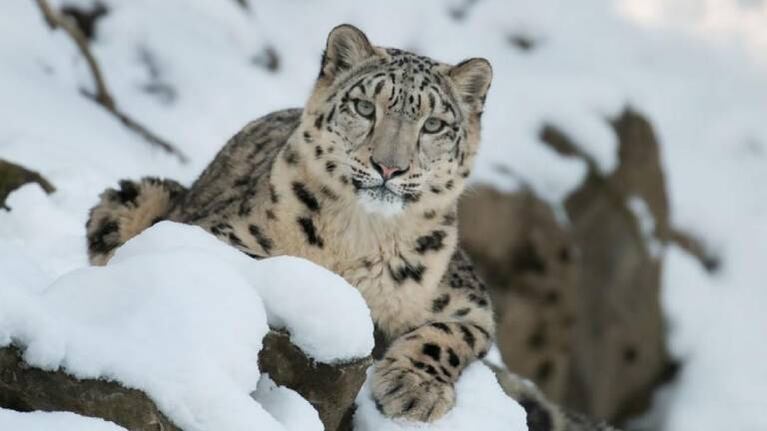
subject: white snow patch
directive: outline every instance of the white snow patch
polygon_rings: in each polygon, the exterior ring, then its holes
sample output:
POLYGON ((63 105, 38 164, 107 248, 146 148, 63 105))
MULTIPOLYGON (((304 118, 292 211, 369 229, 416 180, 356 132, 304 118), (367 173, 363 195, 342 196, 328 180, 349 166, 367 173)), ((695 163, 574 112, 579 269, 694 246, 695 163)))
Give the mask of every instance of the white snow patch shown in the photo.
POLYGON ((286 387, 278 386, 269 378, 268 374, 263 374, 258 384, 257 390, 252 394, 254 399, 260 403, 272 416, 284 426, 287 431, 323 431, 323 425, 316 410, 300 395, 294 391, 286 387))
POLYGON ((9 431, 49 431, 53 430, 60 431, 126 431, 124 428, 102 419, 82 416, 68 412, 43 412, 37 411, 24 413, 0 408, 0 430, 9 431))
POLYGON ((639 229, 650 256, 656 259, 662 257, 664 246, 661 241, 657 238, 656 231, 656 225, 654 217, 650 209, 645 200, 638 196, 631 196, 626 203, 627 207, 633 214, 637 221, 639 229))
POLYGON ((378 411, 373 400, 370 385, 371 371, 368 372, 368 379, 357 397, 357 410, 354 417, 355 431, 400 431, 421 430, 442 431, 480 430, 487 431, 527 431, 526 414, 521 406, 505 394, 498 383, 494 374, 489 368, 480 362, 475 362, 466 368, 456 384, 456 406, 442 418, 429 425, 401 419, 391 419, 384 416, 378 411))
POLYGON ((684 361, 679 379, 659 395, 658 401, 669 403, 658 408, 667 412, 662 428, 669 430, 714 430, 721 429, 744 430, 767 430, 767 416, 753 413, 767 408, 767 345, 764 340, 767 329, 767 314, 763 313, 766 302, 754 299, 762 296, 767 273, 764 258, 767 254, 767 225, 762 225, 751 232, 733 233, 732 241, 741 241, 747 251, 728 250, 724 273, 711 278, 697 262, 676 247, 669 248, 666 259, 667 269, 663 276, 664 286, 674 287, 664 289, 662 301, 670 320, 670 347, 672 354, 684 361))
POLYGON ((181 249, 194 249, 213 254, 217 258, 228 263, 255 288, 266 307, 269 325, 275 328, 284 328, 290 332, 291 341, 310 357, 320 362, 329 363, 349 361, 369 355, 374 345, 373 326, 368 307, 360 293, 339 276, 318 265, 304 259, 288 256, 275 257, 256 261, 211 235, 199 227, 161 221, 117 250, 110 263, 116 263, 134 256, 170 252, 181 249))

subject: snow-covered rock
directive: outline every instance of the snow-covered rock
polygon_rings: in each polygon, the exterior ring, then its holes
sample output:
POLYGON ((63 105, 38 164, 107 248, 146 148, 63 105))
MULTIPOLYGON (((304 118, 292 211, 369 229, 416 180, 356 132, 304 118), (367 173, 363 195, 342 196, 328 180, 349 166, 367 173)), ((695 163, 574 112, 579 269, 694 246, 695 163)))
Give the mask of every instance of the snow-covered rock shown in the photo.
MULTIPOLYGON (((280 308, 269 312, 296 336, 299 345, 318 360, 335 361, 367 356, 373 345, 369 312, 358 292, 324 269, 299 259, 277 258, 258 262, 244 256, 199 228, 162 222, 134 239, 106 267, 85 267, 65 274, 43 289, 38 283, 43 277, 15 270, 0 288, 0 348, 12 342, 22 347, 25 363, 44 370, 62 369, 78 379, 109 379, 145 392, 174 423, 186 430, 284 429, 280 422, 250 396, 259 383, 258 355, 267 331, 267 313, 259 293, 271 298, 282 294, 280 308), (313 321, 301 322, 302 301, 311 301, 312 314, 304 314, 304 319, 327 319, 312 328, 313 321), (329 292, 324 300, 310 291, 329 292), (311 287, 302 283, 313 280, 311 287)), ((303 418, 308 411, 311 417, 299 423, 318 423, 313 407, 297 394, 267 396, 262 389, 260 397, 279 410, 279 418, 285 421, 286 411, 303 418)))
POLYGON ((102 419, 82 416, 67 412, 32 412, 24 413, 0 408, 0 429, 12 431, 49 431, 53 430, 60 431, 126 431, 126 429, 109 422, 102 419))

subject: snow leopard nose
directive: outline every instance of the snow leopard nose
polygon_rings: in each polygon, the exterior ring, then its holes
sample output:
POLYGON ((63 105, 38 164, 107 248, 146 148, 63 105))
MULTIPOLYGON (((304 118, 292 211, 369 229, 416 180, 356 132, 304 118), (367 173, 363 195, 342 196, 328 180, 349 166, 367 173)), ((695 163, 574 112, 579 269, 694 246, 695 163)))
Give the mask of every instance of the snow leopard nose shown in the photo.
POLYGON ((371 156, 370 160, 372 165, 385 181, 390 180, 390 179, 403 174, 410 168, 408 167, 404 168, 394 167, 390 167, 383 164, 377 161, 371 156))

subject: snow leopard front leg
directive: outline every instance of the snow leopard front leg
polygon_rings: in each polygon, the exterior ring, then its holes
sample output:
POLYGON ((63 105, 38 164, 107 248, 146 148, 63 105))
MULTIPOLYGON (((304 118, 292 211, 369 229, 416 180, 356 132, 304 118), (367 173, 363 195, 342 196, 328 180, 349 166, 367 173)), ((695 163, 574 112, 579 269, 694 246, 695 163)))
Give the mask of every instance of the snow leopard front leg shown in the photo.
POLYGON ((380 411, 389 417, 403 417, 412 420, 431 422, 440 418, 454 406, 456 398, 454 384, 468 364, 485 356, 493 340, 494 324, 489 298, 484 285, 474 273, 472 265, 462 251, 458 250, 454 255, 429 310, 425 311, 431 316, 426 323, 402 335, 391 344, 381 360, 376 363, 372 378, 374 399, 380 411))

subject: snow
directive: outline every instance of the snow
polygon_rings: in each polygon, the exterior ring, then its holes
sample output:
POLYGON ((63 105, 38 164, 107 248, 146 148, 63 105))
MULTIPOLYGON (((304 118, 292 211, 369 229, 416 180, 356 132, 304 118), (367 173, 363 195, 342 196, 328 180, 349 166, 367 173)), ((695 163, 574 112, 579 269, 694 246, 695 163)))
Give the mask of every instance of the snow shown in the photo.
POLYGON ((257 391, 253 394, 253 398, 257 401, 278 421, 285 427, 286 431, 322 430, 323 426, 318 414, 299 394, 289 388, 277 386, 269 377, 266 373, 261 378, 258 385, 257 391))
POLYGON ((664 244, 657 238, 656 231, 656 225, 655 220, 645 200, 638 196, 631 196, 626 203, 626 207, 631 211, 638 222, 640 232, 647 248, 649 255, 656 259, 660 258, 664 250, 664 244))
MULTIPOLYGON (((248 13, 232 1, 174 0, 103 1, 112 10, 98 25, 93 48, 119 106, 191 156, 187 166, 151 147, 78 92, 92 87, 91 79, 74 45, 61 31, 49 32, 32 2, 18 1, 3 5, 0 26, 10 37, 0 38, 0 157, 42 172, 58 189, 48 197, 35 185, 27 185, 9 196, 10 213, 0 212, 0 295, 25 306, 0 317, 42 341, 50 333, 34 331, 55 315, 83 331, 96 331, 78 320, 100 318, 96 309, 82 315, 50 314, 50 304, 35 300, 72 276, 113 278, 87 270, 83 224, 99 192, 121 179, 160 174, 190 184, 226 140, 246 122, 275 109, 302 105, 311 87, 328 30, 343 21, 362 27, 374 43, 411 49, 449 62, 480 55, 491 59, 495 74, 484 117, 483 144, 472 179, 511 191, 526 185, 556 206, 587 174, 583 161, 561 156, 539 142, 538 132, 545 121, 560 127, 608 174, 616 166, 615 138, 606 121, 628 104, 649 117, 659 137, 671 206, 672 224, 700 237, 724 262, 720 273, 702 273, 697 263, 673 246, 658 255, 664 261, 663 304, 670 323, 670 349, 685 362, 681 378, 660 395, 660 429, 764 429, 766 351, 762 342, 767 316, 757 306, 766 303, 764 258, 767 241, 767 49, 767 2, 760 0, 586 0, 578 2, 506 0, 442 0, 373 2, 254 0, 248 13), (270 47, 279 55, 279 71, 269 72, 252 61, 270 47), (531 50, 516 49, 508 40, 522 35, 535 43, 531 50), (465 8, 464 20, 456 21, 448 11, 465 8), (26 312, 35 317, 18 320, 26 312)), ((290 293, 262 282, 262 274, 279 270, 313 301, 323 301, 323 294, 344 296, 350 309, 362 310, 330 274, 316 275, 327 288, 309 289, 316 269, 306 262, 277 260, 245 270, 231 252, 203 244, 208 238, 188 232, 189 247, 156 249, 158 258, 170 262, 215 255, 211 263, 261 300, 262 321, 289 329, 294 341, 319 358, 345 360, 368 348, 360 334, 348 334, 354 342, 333 353, 320 350, 344 329, 340 319, 326 320, 326 311, 289 306, 290 293)), ((106 274, 122 274, 133 259, 150 260, 150 238, 173 226, 146 233, 146 247, 129 256, 127 247, 106 274)), ((117 294, 102 309, 139 303, 118 280, 107 288, 117 294)), ((60 359, 56 343, 38 349, 39 360, 60 359)), ((152 284, 129 292, 172 293, 152 284)), ((640 217, 646 239, 654 221, 640 217)), ((641 216, 643 203, 630 201, 627 206, 641 216)), ((160 283, 163 274, 145 274, 160 283)), ((91 0, 66 0, 70 3, 91 4, 91 0)))
POLYGON ((369 310, 360 293, 337 275, 307 260, 289 256, 276 257, 260 260, 256 264, 253 259, 222 242, 199 227, 167 222, 161 222, 129 241, 116 252, 110 263, 118 263, 138 255, 172 252, 179 250, 198 249, 230 263, 257 291, 266 308, 269 327, 288 330, 292 342, 311 358, 324 363, 346 362, 369 355, 374 345, 373 326, 369 310))
POLYGON ((493 372, 481 362, 475 362, 465 369, 456 385, 456 405, 442 418, 426 427, 421 423, 400 419, 390 419, 382 415, 376 408, 372 396, 369 381, 364 385, 356 400, 358 410, 354 418, 355 431, 409 431, 416 430, 451 431, 476 429, 486 431, 527 431, 526 414, 523 408, 506 395, 499 385, 493 372))
MULTIPOLYGON (((764 258, 767 254, 767 242, 754 243, 753 232, 745 231, 734 235, 732 239, 749 245, 747 250, 727 250, 728 261, 724 274, 712 278, 693 261, 676 248, 672 248, 667 260, 669 267, 664 276, 664 283, 677 288, 665 290, 663 298, 672 328, 670 343, 671 353, 685 361, 679 380, 673 387, 667 389, 671 394, 668 409, 670 414, 665 424, 666 430, 717 429, 752 430, 767 429, 767 417, 756 413, 764 410, 767 405, 767 346, 764 341, 767 324, 767 317, 764 312, 764 282, 767 278, 764 258), (689 297, 701 297, 695 301, 690 301, 689 297)), ((756 235, 767 233, 767 225, 756 229, 756 235)))
POLYGON ((296 258, 284 257, 254 261, 197 227, 164 222, 154 226, 127 243, 105 267, 85 267, 68 272, 44 288, 45 276, 36 273, 24 258, 2 249, 8 265, 19 263, 0 289, 0 347, 14 342, 24 347, 24 360, 32 366, 48 370, 63 369, 77 378, 106 378, 147 393, 174 422, 186 430, 320 429, 315 409, 296 393, 267 382, 259 382, 258 353, 268 329, 265 305, 258 293, 262 292, 281 307, 268 313, 284 324, 297 344, 309 355, 327 362, 368 356, 373 346, 370 314, 360 294, 339 277, 318 266, 296 258), (256 398, 265 404, 255 403, 249 394, 258 388, 256 398), (325 294, 309 294, 308 286, 325 294), (274 418, 264 407, 275 409, 274 418), (329 321, 319 324, 319 317, 329 321))
POLYGON ((67 412, 35 412, 23 413, 0 408, 0 429, 14 431, 48 431, 52 430, 61 431, 126 431, 126 429, 115 424, 101 419, 82 416, 67 412))

